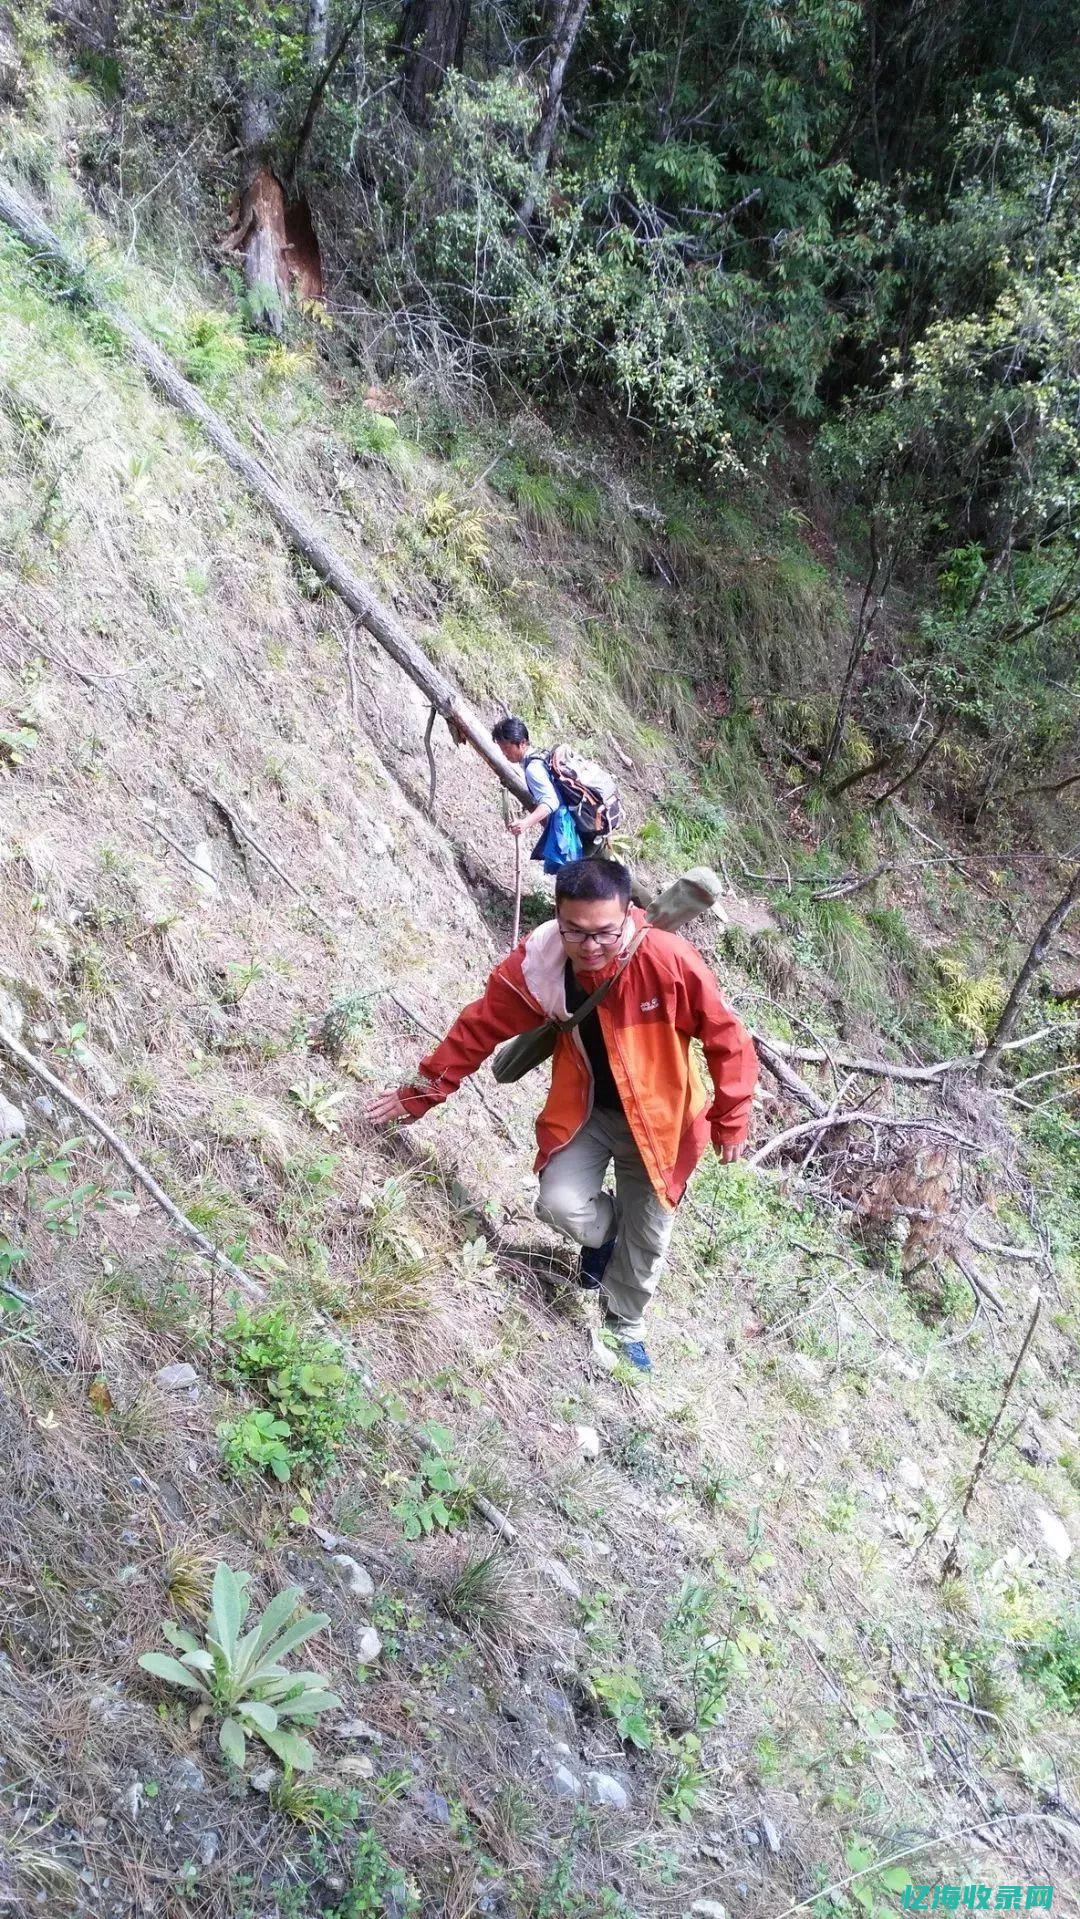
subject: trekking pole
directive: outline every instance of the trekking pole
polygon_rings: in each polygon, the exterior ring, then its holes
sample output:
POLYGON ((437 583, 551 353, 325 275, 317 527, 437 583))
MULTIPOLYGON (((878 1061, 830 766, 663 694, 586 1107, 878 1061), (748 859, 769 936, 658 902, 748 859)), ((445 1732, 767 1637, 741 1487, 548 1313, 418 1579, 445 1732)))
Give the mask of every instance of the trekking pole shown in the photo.
POLYGON ((520 934, 521 906, 522 898, 521 841, 520 835, 515 835, 514 840, 515 866, 515 891, 512 945, 512 951, 518 943, 520 934))

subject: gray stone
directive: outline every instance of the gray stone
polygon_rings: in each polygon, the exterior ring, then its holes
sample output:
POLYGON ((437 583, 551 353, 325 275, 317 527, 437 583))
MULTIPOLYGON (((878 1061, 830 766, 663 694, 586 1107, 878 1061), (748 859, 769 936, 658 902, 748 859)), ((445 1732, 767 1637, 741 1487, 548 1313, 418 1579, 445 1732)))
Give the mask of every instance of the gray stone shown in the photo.
POLYGON ((580 1779, 566 1766, 560 1763, 552 1768, 551 1778, 552 1788, 557 1796, 576 1799, 581 1798, 582 1788, 580 1779))
POLYGON ((207 1829, 201 1836, 198 1847, 198 1855, 199 1863, 205 1868, 212 1866, 216 1859, 220 1848, 220 1835, 215 1829, 207 1829))
POLYGON ((32 1110, 47 1120, 53 1119, 56 1114, 55 1102, 47 1095, 40 1095, 30 1102, 32 1110))
POLYGON ((185 1362, 172 1362, 159 1369, 155 1376, 155 1382, 165 1392, 178 1392, 192 1388, 199 1384, 199 1375, 195 1367, 185 1362))
MULTIPOLYGON (((115 1078, 99 1052, 84 1042, 80 1042, 75 1056, 78 1064, 99 1094, 109 1100, 116 1098, 121 1090, 119 1083, 115 1078)), ((128 1208, 116 1208, 126 1212, 128 1208)))
POLYGON ((562 1692, 552 1685, 544 1688, 539 1697, 539 1706, 554 1738, 563 1738, 577 1731, 576 1717, 572 1705, 562 1692))
POLYGON ((1073 1550, 1073 1544, 1063 1523, 1055 1514, 1041 1508, 1036 1510, 1035 1515, 1045 1544, 1053 1555, 1062 1563, 1068 1562, 1073 1550))
POLYGON ((273 1766, 266 1766, 250 1774, 250 1783, 254 1791, 264 1794, 268 1794, 276 1783, 279 1777, 278 1769, 273 1766))
POLYGON ((342 1553, 333 1553, 333 1560, 349 1592, 359 1598, 368 1599, 374 1595, 374 1583, 370 1574, 364 1566, 352 1556, 342 1553))
POLYGON ((26 1120, 21 1110, 0 1093, 0 1140, 18 1139, 24 1137, 26 1132, 26 1120))
POLYGON ((357 1650, 357 1657, 360 1664, 365 1665, 373 1663, 381 1655, 382 1645, 380 1635, 374 1627, 367 1626, 361 1634, 357 1650))
POLYGON ((355 1718, 343 1722, 333 1729, 336 1738, 344 1740, 361 1740, 379 1746, 382 1742, 382 1735, 373 1727, 361 1719, 355 1718))
POLYGON ((448 1826, 451 1818, 449 1804, 444 1795, 431 1789, 425 1789, 421 1796, 421 1804, 425 1817, 434 1823, 443 1826, 448 1826))
POLYGON ((896 1466, 896 1476, 905 1487, 914 1492, 922 1491, 926 1485, 926 1480, 919 1466, 909 1458, 905 1456, 899 1459, 896 1466))
POLYGON ((133 1822, 137 1822, 142 1805, 144 1795, 142 1783, 137 1781, 127 1787, 122 1796, 122 1804, 129 1819, 133 1822))
POLYGON ((614 1776, 596 1771, 588 1771, 585 1776, 586 1795, 590 1804, 596 1806, 607 1805, 624 1812, 629 1806, 629 1796, 626 1790, 614 1776))
POLYGON ((760 1828, 767 1850, 774 1855, 779 1854, 781 1848, 779 1835, 776 1827, 772 1821, 767 1818, 763 1818, 760 1822, 760 1828))
POLYGON ((0 984, 0 1028, 7 1032, 16 1039, 21 1037, 24 1025, 24 1014, 22 1005, 8 984, 0 984))
POLYGON ((219 890, 215 868, 213 850, 209 842, 204 839, 196 843, 190 850, 191 871, 196 885, 205 898, 212 900, 216 898, 219 890))
POLYGON ((600 1453, 600 1441, 599 1436, 595 1428, 585 1425, 575 1425, 573 1429, 578 1446, 584 1458, 594 1460, 598 1458, 600 1453))
POLYGON ((824 1362, 810 1355, 797 1353, 792 1356, 792 1365, 797 1370, 807 1379, 818 1383, 823 1379, 825 1372, 824 1362))
POLYGON ((728 1919, 727 1909, 719 1902, 708 1899, 700 1899, 693 1902, 690 1909, 696 1919, 728 1919))
POLYGON ((172 1783, 176 1791, 201 1792, 205 1790, 205 1777, 199 1766, 191 1758, 183 1757, 177 1760, 171 1771, 172 1783))

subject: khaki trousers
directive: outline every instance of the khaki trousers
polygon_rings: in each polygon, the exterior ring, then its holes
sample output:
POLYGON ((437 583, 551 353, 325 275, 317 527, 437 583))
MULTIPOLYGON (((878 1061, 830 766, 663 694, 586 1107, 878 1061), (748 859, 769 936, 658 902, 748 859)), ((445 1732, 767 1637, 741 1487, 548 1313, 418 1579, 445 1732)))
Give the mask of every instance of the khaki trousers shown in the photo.
POLYGON ((624 1343, 642 1338, 643 1317, 662 1272, 674 1222, 674 1213, 657 1198, 625 1116, 619 1111, 598 1108, 568 1145, 554 1154, 541 1175, 536 1210, 539 1218, 584 1246, 595 1248, 618 1236, 602 1285, 608 1325, 624 1343), (616 1188, 614 1202, 602 1187, 610 1163, 614 1162, 616 1188))

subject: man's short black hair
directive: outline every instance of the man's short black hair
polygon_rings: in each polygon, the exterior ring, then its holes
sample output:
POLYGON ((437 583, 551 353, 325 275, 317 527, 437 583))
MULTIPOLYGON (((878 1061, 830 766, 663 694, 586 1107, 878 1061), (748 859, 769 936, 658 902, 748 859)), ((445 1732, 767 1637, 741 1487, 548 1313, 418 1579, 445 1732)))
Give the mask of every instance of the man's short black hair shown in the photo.
POLYGON ((562 865, 556 874, 555 887, 556 906, 565 900, 593 901, 600 900, 617 900, 626 908, 631 900, 632 878, 629 869, 619 861, 602 857, 588 857, 562 865))
POLYGON ((530 738, 527 726, 521 718, 516 716, 508 716, 499 720, 492 729, 493 740, 500 745, 517 745, 528 744, 530 738))

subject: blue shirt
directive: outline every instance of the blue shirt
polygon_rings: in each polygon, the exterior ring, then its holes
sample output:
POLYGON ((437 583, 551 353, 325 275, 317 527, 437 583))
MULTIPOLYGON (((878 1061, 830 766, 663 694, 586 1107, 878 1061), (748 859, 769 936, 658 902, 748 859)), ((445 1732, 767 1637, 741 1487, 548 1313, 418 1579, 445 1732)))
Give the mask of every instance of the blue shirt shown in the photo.
POLYGON ((553 815, 558 809, 561 802, 544 759, 538 754, 526 760, 523 764, 523 774, 534 804, 546 806, 553 815))

